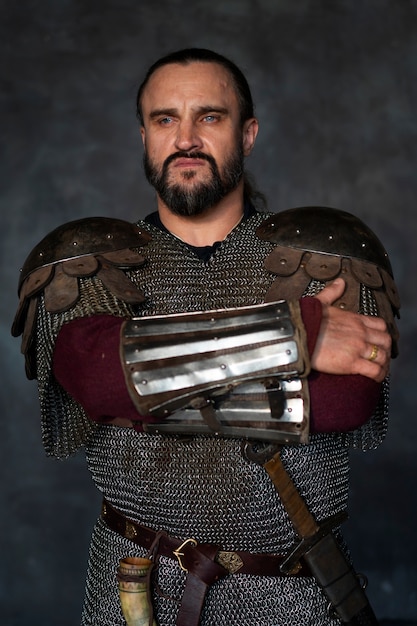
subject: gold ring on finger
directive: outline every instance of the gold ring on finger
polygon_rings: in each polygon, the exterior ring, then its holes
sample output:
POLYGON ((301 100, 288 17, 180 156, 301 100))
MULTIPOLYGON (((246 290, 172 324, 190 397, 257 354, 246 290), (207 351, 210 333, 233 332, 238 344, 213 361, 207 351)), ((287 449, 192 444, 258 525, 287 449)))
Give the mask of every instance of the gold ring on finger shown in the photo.
POLYGON ((371 352, 368 358, 368 360, 372 362, 376 360, 378 353, 379 350, 377 345, 373 344, 371 352))

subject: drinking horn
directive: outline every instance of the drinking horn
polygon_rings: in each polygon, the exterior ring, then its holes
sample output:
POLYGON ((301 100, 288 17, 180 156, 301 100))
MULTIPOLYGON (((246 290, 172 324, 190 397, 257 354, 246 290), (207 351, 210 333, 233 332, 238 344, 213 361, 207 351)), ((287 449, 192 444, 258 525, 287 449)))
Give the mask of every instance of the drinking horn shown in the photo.
POLYGON ((152 565, 152 561, 146 558, 132 557, 128 557, 120 561, 117 573, 118 586, 122 612, 128 626, 157 626, 153 616, 152 606, 149 594, 148 584, 150 569, 152 565))

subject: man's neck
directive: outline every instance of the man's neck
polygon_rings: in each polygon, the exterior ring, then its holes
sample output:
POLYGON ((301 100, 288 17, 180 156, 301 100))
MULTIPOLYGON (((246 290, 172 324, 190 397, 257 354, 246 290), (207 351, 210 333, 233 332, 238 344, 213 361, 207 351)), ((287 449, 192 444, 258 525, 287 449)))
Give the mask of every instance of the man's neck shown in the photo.
POLYGON ((167 206, 158 199, 158 211, 162 223, 172 234, 190 245, 200 247, 213 245, 215 242, 224 240, 240 221, 243 215, 243 197, 240 189, 231 193, 219 203, 205 211, 202 215, 186 217, 173 214, 167 206))

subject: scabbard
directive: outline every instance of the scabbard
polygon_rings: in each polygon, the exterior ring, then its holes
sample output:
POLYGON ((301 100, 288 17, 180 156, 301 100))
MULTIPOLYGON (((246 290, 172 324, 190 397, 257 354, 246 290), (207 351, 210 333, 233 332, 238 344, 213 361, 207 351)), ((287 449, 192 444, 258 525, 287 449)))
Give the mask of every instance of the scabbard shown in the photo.
POLYGON ((284 564, 285 571, 290 573, 301 557, 307 563, 314 577, 329 601, 329 612, 333 612, 342 623, 352 626, 378 626, 378 622, 359 579, 352 566, 345 556, 332 531, 334 524, 332 518, 319 524, 317 523, 284 466, 281 459, 279 449, 270 445, 270 452, 266 449, 265 460, 260 452, 257 456, 249 446, 246 451, 247 457, 262 463, 279 495, 283 505, 300 539, 298 546, 289 554, 284 564))
POLYGON ((326 595, 334 611, 343 624, 354 626, 377 626, 378 622, 356 573, 344 555, 333 534, 329 533, 320 539, 304 554, 304 558, 315 578, 326 595))

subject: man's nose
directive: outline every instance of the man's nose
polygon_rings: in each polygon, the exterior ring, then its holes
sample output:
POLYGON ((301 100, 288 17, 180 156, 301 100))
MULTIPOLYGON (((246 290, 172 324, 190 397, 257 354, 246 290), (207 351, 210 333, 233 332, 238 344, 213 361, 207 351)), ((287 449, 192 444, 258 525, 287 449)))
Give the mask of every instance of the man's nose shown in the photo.
POLYGON ((189 151, 193 149, 200 148, 202 147, 202 142, 197 131, 196 125, 191 121, 182 121, 178 126, 176 141, 176 146, 178 150, 185 151, 189 151))

